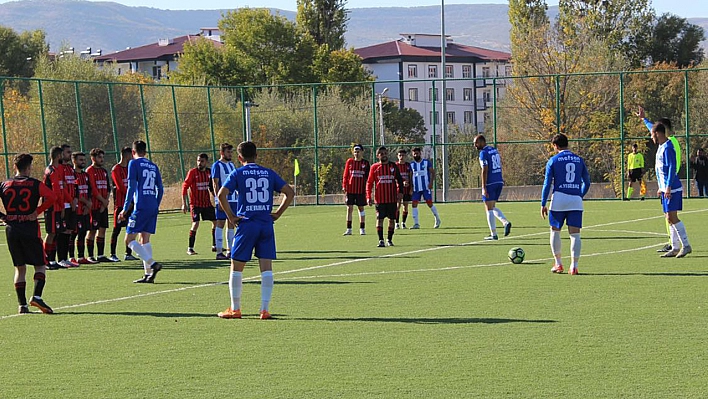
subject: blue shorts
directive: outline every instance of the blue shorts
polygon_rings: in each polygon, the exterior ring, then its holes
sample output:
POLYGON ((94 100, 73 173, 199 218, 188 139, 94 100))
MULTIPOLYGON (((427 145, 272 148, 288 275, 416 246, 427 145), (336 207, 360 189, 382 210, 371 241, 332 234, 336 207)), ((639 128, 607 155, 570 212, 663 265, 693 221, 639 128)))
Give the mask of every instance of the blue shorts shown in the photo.
POLYGON ((242 220, 237 226, 231 251, 231 259, 242 262, 250 261, 255 249, 255 256, 260 259, 276 259, 276 252, 275 237, 273 223, 266 223, 258 221, 242 220))
POLYGON ((578 210, 568 211, 555 211, 551 210, 549 213, 549 222, 550 226, 559 229, 563 227, 565 221, 569 225, 567 226, 582 228, 582 217, 583 211, 578 210))
POLYGON ((486 188, 488 194, 488 198, 483 195, 482 196, 482 200, 483 202, 492 201, 498 201, 499 198, 502 191, 503 185, 504 184, 493 184, 491 185, 487 185, 486 188))
POLYGON ((421 197, 426 201, 431 201, 432 199, 432 195, 430 190, 425 190, 423 191, 414 191, 412 194, 411 200, 414 202, 420 202, 421 198, 421 197))
POLYGON ((682 210, 682 191, 674 193, 671 193, 671 198, 667 201, 664 196, 664 192, 660 193, 660 197, 663 211, 665 213, 672 211, 677 211, 682 210))
MULTIPOLYGON (((221 205, 219 204, 216 208, 216 220, 226 220, 227 218, 226 213, 221 209, 221 205)), ((236 214, 237 212, 237 202, 229 202, 229 204, 233 213, 236 214)))
POLYGON ((130 216, 127 223, 126 232, 129 234, 141 233, 145 232, 146 233, 155 234, 158 213, 157 209, 153 210, 144 210, 146 209, 138 210, 136 208, 130 216))

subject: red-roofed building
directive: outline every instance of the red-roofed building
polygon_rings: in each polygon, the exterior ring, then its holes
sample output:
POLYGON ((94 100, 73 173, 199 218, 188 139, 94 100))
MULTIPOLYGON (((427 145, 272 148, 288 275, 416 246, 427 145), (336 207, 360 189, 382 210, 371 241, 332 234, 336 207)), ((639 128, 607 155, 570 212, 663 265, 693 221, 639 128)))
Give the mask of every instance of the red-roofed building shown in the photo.
POLYGON ((182 36, 171 39, 160 39, 158 42, 138 47, 128 49, 110 54, 94 57, 93 60, 100 65, 107 63, 115 63, 117 74, 131 73, 144 73, 152 77, 156 80, 160 80, 167 72, 178 68, 178 57, 183 53, 185 44, 204 38, 212 40, 215 46, 222 46, 220 31, 216 28, 201 28, 200 34, 182 36))
MULTIPOLYGON (((402 38, 397 40, 356 49, 355 53, 362 57, 363 63, 382 83, 375 86, 380 94, 386 88, 388 98, 398 101, 401 107, 416 109, 424 118, 428 132, 427 142, 431 142, 433 131, 439 136, 440 128, 440 120, 438 116, 442 108, 442 99, 438 94, 442 89, 441 36, 437 34, 401 34, 402 38), (435 111, 433 111, 433 98, 435 98, 435 111)), ((491 110, 495 87, 497 100, 504 96, 507 82, 504 78, 512 74, 511 57, 509 53, 453 43, 447 36, 445 53, 446 63, 446 91, 445 96, 447 119, 449 125, 455 124, 463 128, 476 128, 479 133, 484 131, 485 121, 491 125, 491 110)))

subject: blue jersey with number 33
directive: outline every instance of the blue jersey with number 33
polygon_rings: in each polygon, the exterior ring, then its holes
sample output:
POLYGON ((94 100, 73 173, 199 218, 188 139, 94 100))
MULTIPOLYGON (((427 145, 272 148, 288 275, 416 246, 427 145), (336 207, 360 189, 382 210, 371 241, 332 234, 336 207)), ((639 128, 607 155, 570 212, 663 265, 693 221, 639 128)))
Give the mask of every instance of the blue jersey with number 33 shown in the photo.
POLYGON ((287 183, 276 173, 272 170, 253 163, 249 163, 233 171, 227 178, 222 187, 228 188, 230 192, 238 192, 238 205, 236 215, 245 219, 273 223, 271 215, 273 204, 273 192, 279 192, 287 183))
POLYGON ((164 191, 160 173, 158 167, 148 159, 144 158, 138 158, 130 161, 128 165, 128 189, 125 202, 123 209, 128 209, 132 201, 136 210, 158 210, 164 191))

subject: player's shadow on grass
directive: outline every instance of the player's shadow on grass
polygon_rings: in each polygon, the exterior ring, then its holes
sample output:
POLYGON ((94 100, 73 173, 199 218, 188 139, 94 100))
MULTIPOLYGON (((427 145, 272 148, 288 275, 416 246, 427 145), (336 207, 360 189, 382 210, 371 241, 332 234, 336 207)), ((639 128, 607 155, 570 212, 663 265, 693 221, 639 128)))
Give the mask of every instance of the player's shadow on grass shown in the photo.
POLYGON ((151 311, 143 312, 117 311, 113 312, 109 311, 104 312, 88 311, 84 312, 80 311, 58 311, 55 315, 73 315, 112 316, 137 316, 148 317, 171 318, 214 318, 216 313, 195 313, 173 312, 167 312, 151 311))
MULTIPOLYGON (((274 283, 276 285, 336 285, 359 284, 374 284, 374 282, 364 281, 360 282, 346 281, 333 281, 321 280, 317 281, 301 280, 291 280, 281 281, 275 280, 274 283)), ((260 281, 246 281, 242 283, 245 285, 260 285, 260 281)))
POLYGON ((294 250, 290 251, 278 251, 278 254, 317 254, 342 253, 346 254, 351 253, 366 253, 369 251, 355 250, 294 250))
POLYGON ((656 236, 593 236, 589 237, 585 234, 582 238, 582 240, 639 240, 647 240, 656 239, 656 236))
POLYGON ((581 273, 582 275, 589 276, 599 276, 603 277, 612 276, 642 276, 665 277, 704 277, 708 276, 708 272, 637 272, 633 273, 629 272, 619 272, 617 273, 581 273))
POLYGON ((360 318, 340 318, 334 317, 332 318, 292 318, 288 320, 348 322, 372 322, 395 323, 426 324, 494 324, 517 323, 555 323, 555 320, 539 320, 517 319, 493 318, 461 318, 457 317, 445 318, 417 318, 413 317, 409 318, 366 317, 360 318))

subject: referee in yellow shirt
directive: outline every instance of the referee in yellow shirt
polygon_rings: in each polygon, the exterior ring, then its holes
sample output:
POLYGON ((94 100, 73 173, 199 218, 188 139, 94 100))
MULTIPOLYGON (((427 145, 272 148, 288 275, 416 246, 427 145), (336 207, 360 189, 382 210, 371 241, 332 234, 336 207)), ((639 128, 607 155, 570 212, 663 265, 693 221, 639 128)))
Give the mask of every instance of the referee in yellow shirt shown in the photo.
POLYGON ((632 152, 628 155, 627 164, 627 173, 629 181, 629 185, 627 189, 627 196, 625 200, 630 200, 634 191, 634 185, 638 180, 640 183, 640 192, 641 200, 644 201, 645 187, 642 176, 645 163, 644 162, 644 158, 642 154, 638 152, 638 146, 636 143, 632 145, 632 152))

